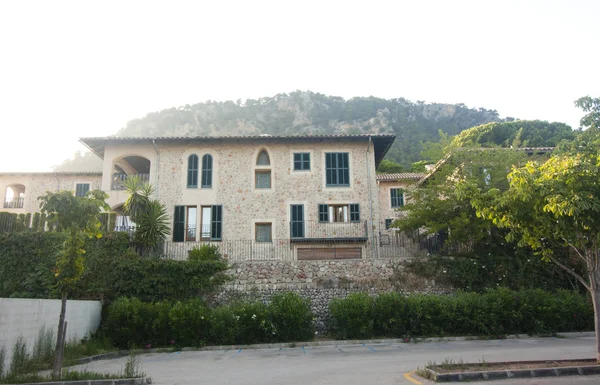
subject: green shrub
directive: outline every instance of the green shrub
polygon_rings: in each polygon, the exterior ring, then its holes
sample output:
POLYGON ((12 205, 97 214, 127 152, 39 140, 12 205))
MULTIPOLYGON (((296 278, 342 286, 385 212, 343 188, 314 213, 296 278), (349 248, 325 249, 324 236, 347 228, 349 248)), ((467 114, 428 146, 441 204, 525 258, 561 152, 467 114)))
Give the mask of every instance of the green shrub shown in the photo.
MULTIPOLYGON (((109 302, 121 297, 135 297, 148 302, 164 300, 183 300, 200 296, 211 292, 231 278, 223 272, 229 268, 225 260, 209 260, 196 262, 149 259, 141 258, 130 249, 130 239, 126 233, 107 233, 100 239, 90 239, 86 241, 85 269, 82 278, 68 298, 77 299, 99 299, 109 302)), ((57 252, 64 241, 64 234, 27 232, 23 233, 0 234, 0 258, 3 262, 0 266, 0 297, 45 298, 58 298, 54 291, 55 279, 53 271, 57 252)))
POLYGON ((450 295, 411 295, 404 298, 395 293, 378 295, 373 301, 375 305, 371 306, 367 294, 349 296, 345 299, 334 300, 330 305, 332 320, 332 329, 339 338, 365 338, 385 336, 394 337, 412 336, 417 337, 423 336, 474 335, 498 336, 521 333, 536 334, 547 334, 561 332, 593 330, 593 308, 589 299, 575 291, 561 290, 555 293, 533 290, 512 291, 505 288, 501 288, 480 294, 460 292, 450 295))
POLYGON ((223 306, 215 308, 211 311, 210 320, 209 341, 217 345, 225 345, 234 344, 241 340, 239 336, 240 332, 240 324, 238 319, 232 308, 227 306, 223 306))
POLYGON ((189 251, 189 255, 188 260, 193 262, 204 261, 221 261, 221 255, 218 246, 205 244, 199 247, 195 246, 194 248, 189 251))
POLYGON ((151 303, 145 303, 136 298, 119 298, 109 306, 102 326, 102 330, 105 336, 109 338, 115 345, 121 348, 128 348, 132 346, 141 347, 161 345, 165 346, 172 337, 169 321, 169 317, 171 305, 165 302, 151 303))
POLYGON ((7 377, 14 377, 28 373, 34 369, 33 364, 27 351, 27 345, 23 337, 19 336, 13 347, 12 355, 9 372, 7 377))
POLYGON ((280 293, 273 296, 268 307, 268 317, 275 329, 277 340, 282 342, 295 341, 306 341, 314 338, 314 328, 313 315, 310 306, 310 300, 304 299, 297 294, 292 292, 280 293))
POLYGON ((394 337, 407 335, 407 302, 405 298, 397 293, 384 293, 375 298, 373 309, 373 323, 374 321, 373 331, 375 335, 394 337))
POLYGON ((174 305, 169 314, 169 325, 174 335, 175 343, 181 346, 202 346, 207 342, 210 328, 210 312, 201 300, 197 299, 194 299, 183 302, 178 302, 174 305))
POLYGON ((337 337, 344 339, 352 339, 367 338, 373 335, 374 325, 372 314, 374 302, 373 298, 365 293, 356 293, 348 295, 346 299, 335 299, 330 302, 329 307, 332 319, 331 330, 337 337))
POLYGON ((241 303, 232 306, 232 309, 239 323, 237 343, 244 344, 249 344, 270 342, 276 340, 276 331, 272 323, 269 319, 268 307, 264 304, 260 302, 253 302, 249 303, 241 303))

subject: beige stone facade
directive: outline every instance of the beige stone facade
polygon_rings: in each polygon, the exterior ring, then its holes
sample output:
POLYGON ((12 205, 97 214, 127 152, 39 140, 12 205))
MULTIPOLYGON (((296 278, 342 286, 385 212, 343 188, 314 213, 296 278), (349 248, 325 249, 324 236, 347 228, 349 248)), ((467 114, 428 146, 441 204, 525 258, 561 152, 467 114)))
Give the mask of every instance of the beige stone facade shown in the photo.
POLYGON ((40 208, 37 198, 48 191, 55 192, 64 190, 75 191, 77 184, 89 184, 89 190, 100 189, 101 173, 85 172, 74 173, 64 172, 62 173, 0 173, 0 211, 15 213, 30 213, 39 212, 40 208), (10 188, 13 192, 13 200, 8 196, 10 188), (15 200, 19 195, 23 196, 22 202, 15 200))
MULTIPOLYGON (((77 183, 90 183, 90 189, 101 189, 109 194, 107 202, 113 210, 119 211, 127 197, 122 181, 128 177, 136 174, 156 187, 155 197, 166 206, 171 222, 170 229, 175 231, 175 210, 184 206, 185 239, 172 247, 182 248, 184 258, 195 241, 221 241, 223 252, 240 259, 234 241, 250 242, 250 249, 262 259, 285 260, 312 258, 310 254, 332 255, 341 250, 346 252, 345 259, 355 255, 376 257, 381 255, 381 235, 385 220, 396 218, 400 212, 391 206, 391 189, 407 187, 418 180, 419 174, 375 174, 376 167, 393 141, 393 135, 342 136, 184 138, 88 138, 81 141, 103 159, 103 173, 0 173, 0 198, 4 202, 8 186, 23 186, 25 190, 22 208, 6 208, 2 211, 22 213, 39 211, 37 197, 47 191, 74 190, 77 183), (327 184, 326 153, 347 153, 349 182, 341 186, 332 186, 327 184), (215 218, 207 219, 207 213, 217 205, 222 207, 220 238, 216 239, 206 233, 206 225, 211 226, 215 218), (292 205, 301 205, 303 232, 301 242, 292 233, 292 205), (195 187, 188 187, 188 159, 197 155, 197 182, 195 187), (210 186, 202 186, 202 160, 208 154, 212 160, 210 186), (309 154, 310 162, 308 169, 296 170, 294 154, 309 154), (270 188, 257 188, 257 177, 264 173, 270 173, 270 188), (257 164, 260 152, 267 153, 269 164, 257 164), (257 242, 260 231, 262 237, 268 230, 271 242, 257 242), (327 205, 327 220, 322 220, 323 205, 327 205), (298 243, 290 244, 291 237, 298 243)), ((169 241, 175 240, 171 234, 169 241)))

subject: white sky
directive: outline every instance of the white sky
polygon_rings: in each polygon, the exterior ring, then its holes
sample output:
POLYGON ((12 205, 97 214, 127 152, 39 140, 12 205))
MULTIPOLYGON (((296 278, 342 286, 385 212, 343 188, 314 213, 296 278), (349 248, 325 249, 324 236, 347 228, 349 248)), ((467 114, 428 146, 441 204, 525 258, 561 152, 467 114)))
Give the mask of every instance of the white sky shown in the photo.
POLYGON ((130 120, 161 109, 209 100, 258 98, 301 89, 349 98, 354 96, 403 97, 415 101, 455 103, 498 110, 501 116, 566 122, 576 128, 582 114, 572 102, 583 95, 600 96, 600 22, 600 1, 567 0, 563 1, 416 1, 212 1, 52 1, 0 1, 0 171, 49 171, 51 165, 58 164, 83 147, 76 142, 79 136, 103 136, 113 134, 130 120))

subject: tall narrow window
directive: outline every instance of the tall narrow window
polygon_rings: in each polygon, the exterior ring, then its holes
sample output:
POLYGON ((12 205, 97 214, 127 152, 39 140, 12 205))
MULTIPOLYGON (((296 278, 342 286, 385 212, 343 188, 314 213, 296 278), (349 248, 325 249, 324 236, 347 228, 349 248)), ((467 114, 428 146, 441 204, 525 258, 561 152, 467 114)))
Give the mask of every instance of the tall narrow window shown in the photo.
POLYGON ((304 238, 304 205, 291 205, 291 224, 290 222, 291 236, 293 238, 304 238))
POLYGON ((85 197, 88 192, 89 192, 90 188, 90 184, 88 183, 77 183, 76 186, 75 192, 75 196, 80 197, 85 197))
POLYGON ((329 220, 328 209, 328 205, 324 204, 319 204, 319 222, 328 222, 329 220))
POLYGON ((390 188, 391 198, 391 207, 394 208, 398 208, 404 206, 404 193, 402 189, 398 188, 392 188, 391 190, 390 188))
POLYGON ((200 235, 202 240, 222 240, 222 205, 213 205, 211 206, 202 206, 201 211, 201 228, 200 235))
POLYGON ((350 186, 349 153, 326 153, 326 186, 350 186))
POLYGON ((174 215, 173 241, 174 242, 183 242, 185 235, 185 206, 175 206, 174 215))
POLYGON ((210 154, 205 154, 202 159, 202 171, 201 188, 212 188, 212 179, 213 159, 210 154))
POLYGON ((256 164, 257 168, 255 170, 255 189, 271 189, 271 170, 269 166, 271 165, 269 156, 266 150, 262 150, 259 154, 257 158, 256 164))
POLYGON ((187 187, 190 188, 197 188, 198 186, 198 156, 194 154, 193 154, 188 157, 188 164, 187 183, 187 187))
POLYGON ((197 206, 188 206, 186 216, 186 241, 195 241, 196 239, 197 216, 197 206))
POLYGON ((211 231, 211 240, 222 240, 222 205, 213 205, 212 208, 211 231))
POLYGON ((360 215, 359 204, 351 204, 349 205, 350 211, 350 221, 353 222, 360 222, 360 215))

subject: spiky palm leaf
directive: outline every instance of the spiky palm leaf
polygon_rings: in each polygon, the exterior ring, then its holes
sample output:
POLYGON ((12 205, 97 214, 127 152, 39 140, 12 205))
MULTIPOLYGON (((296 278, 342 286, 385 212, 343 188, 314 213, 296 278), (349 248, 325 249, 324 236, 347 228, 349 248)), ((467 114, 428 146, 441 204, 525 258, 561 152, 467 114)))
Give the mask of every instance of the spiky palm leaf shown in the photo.
POLYGON ((139 245, 146 249, 150 249, 156 246, 165 240, 165 239, 170 232, 170 223, 166 208, 163 204, 156 200, 150 200, 147 204, 143 212, 140 213, 136 221, 135 242, 139 245))

